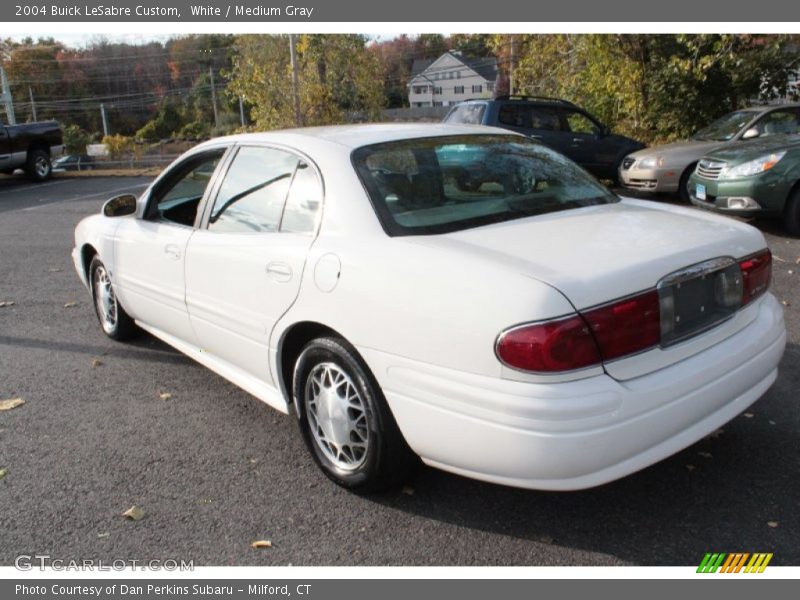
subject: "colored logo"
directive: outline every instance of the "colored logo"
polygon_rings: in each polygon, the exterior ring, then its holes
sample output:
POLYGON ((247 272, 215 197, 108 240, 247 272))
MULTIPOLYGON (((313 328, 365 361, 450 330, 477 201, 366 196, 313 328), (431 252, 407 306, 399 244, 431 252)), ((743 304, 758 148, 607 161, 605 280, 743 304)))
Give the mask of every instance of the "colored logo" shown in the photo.
POLYGON ((697 570, 698 573, 715 573, 718 571, 721 573, 763 573, 773 556, 774 553, 706 553, 697 570))

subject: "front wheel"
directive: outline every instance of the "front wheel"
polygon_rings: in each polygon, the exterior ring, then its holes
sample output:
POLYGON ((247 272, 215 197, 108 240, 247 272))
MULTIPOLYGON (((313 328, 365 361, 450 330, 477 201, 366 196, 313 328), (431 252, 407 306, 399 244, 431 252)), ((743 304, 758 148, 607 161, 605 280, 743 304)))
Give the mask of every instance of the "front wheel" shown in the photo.
POLYGON ((790 195, 788 200, 784 209, 784 226, 788 233, 793 236, 800 237, 800 187, 797 187, 790 195))
POLYGON ((29 152, 25 169, 27 175, 32 181, 40 182, 49 179, 52 173, 52 166, 49 153, 43 150, 33 150, 29 152))
POLYGON ((679 187, 678 191, 681 202, 687 204, 691 204, 691 197, 689 189, 689 179, 696 167, 696 163, 695 163, 688 166, 683 172, 679 180, 679 187))
POLYGON ((96 255, 89 266, 91 289, 94 302, 93 302, 96 314, 104 333, 114 340, 123 341, 137 336, 141 331, 117 300, 113 289, 110 276, 105 266, 96 255))
POLYGON ((293 391, 302 436, 317 464, 329 478, 339 485, 359 492, 376 492, 401 483, 417 463, 417 459, 406 443, 371 372, 352 346, 339 337, 316 338, 304 347, 295 365, 293 391))

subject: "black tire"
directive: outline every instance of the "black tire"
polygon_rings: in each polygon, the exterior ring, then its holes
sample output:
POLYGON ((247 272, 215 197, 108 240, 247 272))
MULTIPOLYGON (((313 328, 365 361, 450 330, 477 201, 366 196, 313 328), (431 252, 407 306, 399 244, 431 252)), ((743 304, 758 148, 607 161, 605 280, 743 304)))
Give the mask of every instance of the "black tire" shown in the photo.
POLYGON ((114 317, 112 321, 108 315, 104 314, 102 294, 104 293, 105 285, 103 275, 108 277, 106 268, 97 255, 90 262, 89 277, 94 309, 102 330, 109 337, 117 341, 124 341, 138 336, 142 332, 117 300, 109 282, 106 293, 111 294, 109 299, 113 304, 113 311, 114 317))
POLYGON ((51 177, 52 173, 52 165, 49 153, 40 149, 29 150, 25 167, 25 171, 28 178, 34 181, 39 182, 45 181, 51 177))
POLYGON ((298 421, 304 441, 315 461, 328 478, 343 487, 357 492, 366 493, 382 491, 404 482, 420 462, 405 441, 374 377, 354 348, 343 339, 335 337, 322 337, 313 340, 304 347, 296 362, 292 384, 295 406, 298 412, 298 421), (352 397, 353 403, 347 403, 347 420, 361 424, 359 434, 351 428, 347 442, 339 447, 322 441, 326 434, 316 417, 324 412, 321 396, 316 402, 312 401, 314 391, 323 389, 314 383, 320 375, 324 382, 327 371, 330 383, 342 373, 346 376, 343 382, 330 389, 336 390, 338 401, 345 401, 337 394, 343 385, 346 396, 352 397), (350 446, 350 442, 360 443, 365 440, 363 449, 350 446), (350 464, 344 467, 340 464, 349 460, 350 464), (352 396, 353 389, 359 397, 352 396))
POLYGON ((800 237, 800 185, 791 192, 784 208, 783 220, 786 231, 791 235, 796 237, 800 237))
POLYGON ((691 200, 688 185, 689 178, 696 168, 697 163, 693 163, 684 170, 679 180, 679 186, 678 191, 681 202, 687 204, 691 204, 691 200))

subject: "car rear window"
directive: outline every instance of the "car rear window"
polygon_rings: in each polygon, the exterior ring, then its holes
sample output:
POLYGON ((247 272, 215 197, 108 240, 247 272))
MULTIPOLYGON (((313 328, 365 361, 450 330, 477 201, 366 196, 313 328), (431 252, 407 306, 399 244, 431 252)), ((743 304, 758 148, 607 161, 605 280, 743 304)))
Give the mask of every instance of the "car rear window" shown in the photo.
POLYGON ((456 124, 482 124, 483 117, 486 107, 485 103, 466 103, 456 107, 445 117, 445 122, 456 124))
POLYGON ((619 201, 617 197, 567 158, 539 144, 520 136, 493 135, 468 135, 411 139, 367 146, 354 150, 352 157, 354 166, 365 187, 385 231, 391 236, 445 233, 553 212, 619 201))

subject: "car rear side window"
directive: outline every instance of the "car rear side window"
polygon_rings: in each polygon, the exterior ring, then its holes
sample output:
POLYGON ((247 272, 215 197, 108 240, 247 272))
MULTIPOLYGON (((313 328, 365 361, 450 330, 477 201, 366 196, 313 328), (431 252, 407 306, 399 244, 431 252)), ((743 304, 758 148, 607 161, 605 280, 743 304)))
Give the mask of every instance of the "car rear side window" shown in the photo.
POLYGON ((521 136, 494 135, 466 135, 412 139, 366 146, 355 150, 352 156, 354 166, 365 187, 385 231, 392 236, 444 233, 553 212, 619 201, 617 197, 562 155, 521 136))
POLYGON ((298 157, 286 151, 271 148, 255 147, 242 147, 238 151, 226 174, 216 198, 209 217, 208 230, 220 232, 275 232, 279 230, 282 214, 293 175, 300 161, 298 157))
POLYGON ((444 122, 456 124, 481 124, 486 107, 485 103, 466 103, 458 106, 451 111, 446 118, 444 122))

